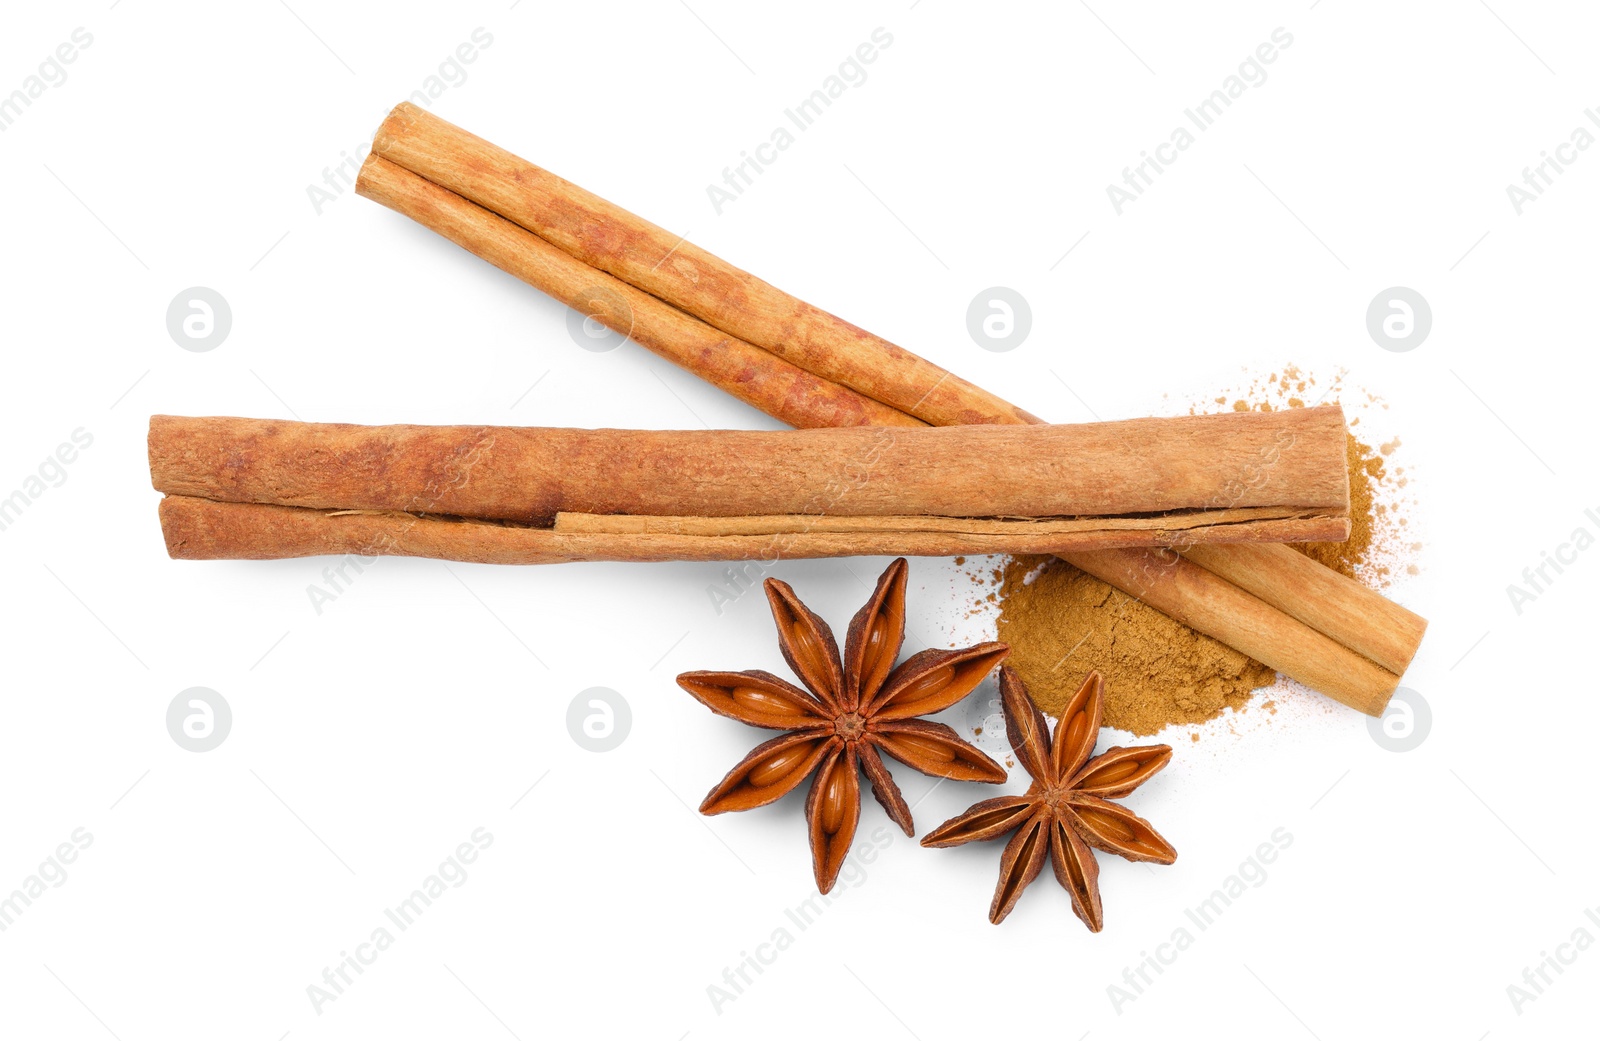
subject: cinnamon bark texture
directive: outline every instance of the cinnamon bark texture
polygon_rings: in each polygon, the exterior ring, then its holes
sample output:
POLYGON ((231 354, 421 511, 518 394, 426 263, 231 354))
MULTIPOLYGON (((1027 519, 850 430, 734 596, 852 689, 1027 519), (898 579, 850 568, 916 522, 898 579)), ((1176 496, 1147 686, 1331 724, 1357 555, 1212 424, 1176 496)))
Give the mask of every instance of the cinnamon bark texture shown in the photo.
MULTIPOLYGON (((381 127, 373 151, 473 197, 494 212, 518 222, 588 266, 647 288, 711 325, 737 323, 727 315, 759 299, 758 318, 742 328, 750 344, 767 350, 771 372, 782 373, 790 363, 939 425, 966 422, 1014 424, 1038 421, 1033 416, 954 376, 932 385, 912 354, 779 291, 658 228, 456 128, 402 104, 381 127), (665 268, 679 255, 690 258, 679 285, 665 284, 639 268, 665 268), (805 316, 804 350, 795 348, 793 331, 767 315, 805 316), (722 275, 705 294, 694 290, 694 279, 707 271, 722 275), (923 409, 922 396, 938 403, 933 410, 923 409)), ((1238 557, 1223 548, 1187 568, 1171 568, 1181 576, 1200 571, 1216 581, 1164 581, 1159 586, 1144 576, 1159 575, 1170 566, 1159 554, 1136 550, 1115 551, 1122 559, 1116 568, 1089 554, 1062 553, 1065 559, 1104 579, 1228 645, 1247 653, 1282 636, 1283 652, 1258 657, 1290 677, 1375 714, 1381 711, 1416 651, 1426 623, 1400 608, 1372 604, 1373 592, 1307 557, 1269 551, 1270 568, 1261 559, 1238 557), (1298 626, 1322 634, 1332 646, 1297 639, 1298 626)), ((719 373, 702 358, 684 356, 677 362, 722 387, 719 373)), ((810 426, 827 420, 812 415, 789 422, 810 426)))
MULTIPOLYGON (((741 340, 758 346, 801 368, 936 425, 1031 422, 1037 418, 916 355, 786 293, 656 225, 411 104, 400 103, 376 132, 372 153, 536 234, 591 268, 608 273, 741 340)), ((356 191, 367 195, 380 171, 369 162, 370 177, 365 171, 356 191)))
POLYGON ((459 426, 365 426, 228 418, 152 417, 149 438, 152 479, 158 491, 215 499, 319 508, 406 511, 549 526, 558 513, 704 518, 798 515, 814 517, 1101 518, 1079 529, 1123 530, 1139 545, 1142 533, 1163 529, 1161 514, 1177 514, 1171 526, 1201 540, 1207 531, 1242 525, 1278 541, 1280 521, 1308 521, 1305 539, 1342 538, 1349 533, 1343 414, 1336 408, 1054 426, 915 428, 860 427, 790 431, 657 431, 459 426))

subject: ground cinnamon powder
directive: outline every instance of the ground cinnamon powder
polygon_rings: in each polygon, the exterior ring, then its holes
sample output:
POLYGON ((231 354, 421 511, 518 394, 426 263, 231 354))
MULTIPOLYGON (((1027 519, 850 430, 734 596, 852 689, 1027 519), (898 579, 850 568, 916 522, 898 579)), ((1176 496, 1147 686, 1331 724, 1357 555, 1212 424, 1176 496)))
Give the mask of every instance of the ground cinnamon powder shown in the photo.
MULTIPOLYGON (((1422 548, 1407 536, 1408 521, 1399 508, 1408 502, 1402 493, 1408 483, 1405 467, 1392 467, 1389 459, 1400 445, 1398 437, 1374 447, 1360 436, 1365 412, 1387 410, 1388 405, 1373 393, 1345 386, 1342 374, 1321 381, 1293 365, 1251 381, 1231 403, 1231 411, 1267 411, 1343 401, 1350 429, 1347 439, 1347 456, 1350 478, 1352 535, 1345 543, 1291 543, 1293 547, 1341 573, 1381 590, 1391 584, 1398 566, 1415 575, 1417 567, 1403 560, 1422 548)), ((1229 408, 1230 394, 1213 398, 1211 405, 1229 408)), ((1190 414, 1216 409, 1191 407, 1190 414)))
POLYGON ((1092 668, 1100 670, 1106 682, 1103 724, 1144 736, 1176 724, 1206 722, 1228 708, 1242 708, 1253 690, 1273 682, 1274 670, 1180 623, 1055 557, 1011 557, 1000 570, 1001 605, 997 638, 1012 647, 1008 663, 1019 672, 1037 705, 1055 718, 1092 668))
MULTIPOLYGON (((1039 708, 1056 717, 1092 667, 1106 678, 1105 725, 1146 737, 1174 725, 1204 723, 1230 708, 1243 709, 1254 690, 1274 682, 1274 670, 1166 616, 1055 557, 1010 557, 992 576, 999 586, 998 638, 1013 648, 1007 663, 1018 670, 1039 708)), ((1393 440, 1375 449, 1351 432, 1347 443, 1352 503, 1352 537, 1344 543, 1305 543, 1294 547, 1343 574, 1379 588, 1388 585, 1407 520, 1396 513, 1393 493, 1406 485, 1403 468, 1390 470, 1388 459, 1400 442, 1393 440)), ((1252 381, 1239 398, 1224 395, 1190 412, 1223 409, 1269 411, 1332 400, 1342 388, 1338 377, 1323 391, 1314 379, 1292 366, 1252 381)), ((1368 406, 1388 407, 1368 393, 1364 403, 1346 402, 1347 414, 1368 406)), ((1358 413, 1350 418, 1352 429, 1360 426, 1358 413)))
POLYGON ((1351 515, 1351 537, 1345 542, 1294 543, 1290 546, 1348 577, 1357 577, 1360 569, 1366 564, 1373 544, 1375 512, 1380 506, 1374 500, 1374 485, 1382 483, 1385 477, 1383 457, 1351 433, 1347 433, 1347 457, 1350 475, 1351 515))

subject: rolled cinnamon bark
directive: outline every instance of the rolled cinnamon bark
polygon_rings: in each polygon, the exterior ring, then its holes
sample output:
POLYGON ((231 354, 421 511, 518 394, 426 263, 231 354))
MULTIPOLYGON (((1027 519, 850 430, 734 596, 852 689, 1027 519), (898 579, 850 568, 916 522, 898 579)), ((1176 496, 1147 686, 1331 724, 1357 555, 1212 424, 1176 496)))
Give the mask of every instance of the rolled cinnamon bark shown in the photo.
MULTIPOLYGON (((1078 519, 1078 523, 1029 533, 1059 536, 1056 544, 1109 545, 1166 545, 1181 540, 1335 538, 1349 534, 1343 414, 1336 408, 1052 426, 854 427, 785 431, 658 431, 442 426, 363 426, 229 418, 152 417, 148 439, 152 482, 161 492, 218 500, 337 510, 399 511, 550 527, 560 513, 741 520, 787 514, 808 517, 1078 519)), ((969 524, 964 533, 945 525, 942 532, 980 542, 989 532, 969 524)))
MULTIPOLYGON (((406 101, 392 111, 374 136, 372 153, 531 231, 592 268, 607 272, 738 338, 759 345, 795 365, 935 425, 1035 422, 1037 418, 914 354, 788 294, 667 231, 406 101)), ((369 195, 379 170, 370 160, 356 191, 369 195)))

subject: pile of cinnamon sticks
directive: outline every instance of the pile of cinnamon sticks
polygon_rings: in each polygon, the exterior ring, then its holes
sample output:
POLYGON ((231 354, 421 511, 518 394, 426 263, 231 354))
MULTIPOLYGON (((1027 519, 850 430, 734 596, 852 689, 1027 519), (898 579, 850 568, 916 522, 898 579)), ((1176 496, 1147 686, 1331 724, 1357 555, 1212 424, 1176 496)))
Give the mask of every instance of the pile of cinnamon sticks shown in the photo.
MULTIPOLYGON (((1290 464, 1242 455, 1239 442, 1202 466, 1186 446, 1141 472, 1164 498, 1139 499, 1125 452, 1148 450, 1127 428, 1092 434, 1117 443, 1069 493, 1012 515, 974 486, 971 498, 908 508, 918 493, 909 485, 888 490, 879 506, 818 508, 801 493, 806 509, 768 507, 735 496, 719 506, 704 499, 566 504, 536 481, 474 516, 475 497, 510 471, 499 469, 501 442, 610 432, 490 432, 483 428, 296 429, 290 423, 248 433, 262 454, 240 468, 238 446, 251 420, 156 420, 152 425, 152 463, 170 494, 161 509, 173 556, 268 555, 351 551, 352 546, 476 559, 588 559, 615 551, 620 539, 726 540, 750 537, 834 537, 839 552, 988 552, 1008 550, 984 524, 1030 525, 1002 531, 1019 546, 1048 546, 1077 567, 1295 679, 1369 714, 1380 714, 1419 645, 1426 621, 1362 585, 1278 543, 1295 539, 1341 539, 1326 526, 1348 524, 1347 485, 1329 502, 1322 455, 1309 449, 1337 423, 1339 466, 1343 475, 1343 416, 1320 409, 1301 412, 1290 464), (431 445, 421 456, 408 449, 398 470, 380 461, 409 436, 431 445), (465 464, 487 435, 494 465, 465 464), (960 537, 987 548, 956 550, 960 537), (1249 498, 1276 480, 1264 502, 1249 498), (496 549, 530 538, 511 554, 496 549), (1225 516, 1226 510, 1278 513, 1225 516)), ((875 427, 954 474, 926 427, 1023 427, 1043 421, 904 349, 783 292, 685 240, 410 104, 400 104, 380 126, 356 191, 390 207, 792 427, 875 427)), ((684 554, 687 543, 665 550, 632 540, 637 560, 684 554)), ((669 468, 685 465, 679 446, 664 456, 641 455, 669 468)), ((728 455, 708 441, 694 466, 728 455)), ((1122 424, 1043 428, 1056 433, 1122 424)))

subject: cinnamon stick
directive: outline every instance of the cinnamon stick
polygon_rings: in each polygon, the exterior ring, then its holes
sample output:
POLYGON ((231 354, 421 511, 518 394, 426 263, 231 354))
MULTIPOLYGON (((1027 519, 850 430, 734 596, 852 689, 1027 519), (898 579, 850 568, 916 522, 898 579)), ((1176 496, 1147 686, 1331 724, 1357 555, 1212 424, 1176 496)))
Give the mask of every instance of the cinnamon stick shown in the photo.
MULTIPOLYGON (((1322 409, 1054 426, 917 428, 844 427, 794 431, 657 431, 445 426, 363 426, 212 417, 152 416, 148 445, 153 485, 162 492, 206 499, 330 510, 416 513, 548 527, 561 515, 585 514, 672 518, 678 535, 774 535, 810 519, 831 518, 815 535, 907 536, 907 545, 963 545, 950 552, 978 552, 983 545, 1117 546, 1224 540, 1344 537, 1349 527, 1342 412, 1322 409), (878 518, 877 523, 840 526, 836 518, 878 518), (943 518, 947 523, 911 523, 904 518, 943 518)), ((589 517, 588 532, 617 535, 668 533, 639 527, 589 517)))
MULTIPOLYGON (((609 273, 737 338, 759 345, 788 362, 935 425, 1035 422, 1037 418, 910 352, 785 293, 671 233, 406 101, 392 111, 375 135, 371 155, 401 167, 536 234, 592 268, 609 273), (882 372, 883 358, 893 359, 895 372, 882 372)), ((357 186, 358 193, 370 194, 382 169, 370 159, 357 186)))

